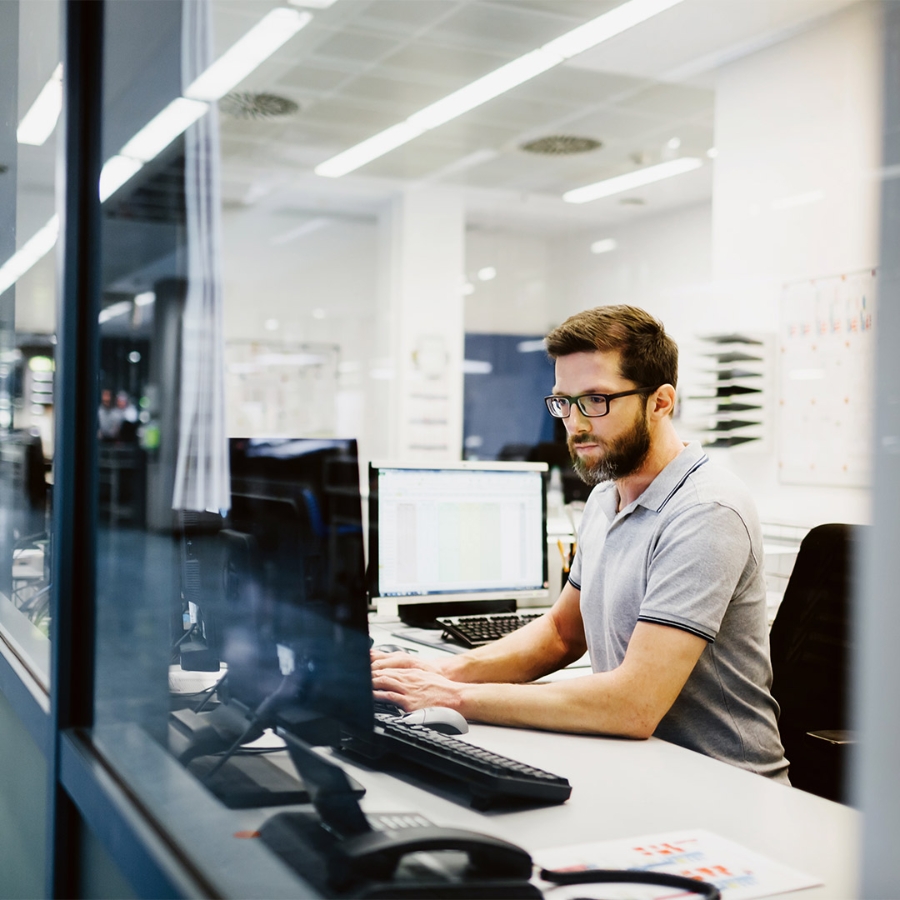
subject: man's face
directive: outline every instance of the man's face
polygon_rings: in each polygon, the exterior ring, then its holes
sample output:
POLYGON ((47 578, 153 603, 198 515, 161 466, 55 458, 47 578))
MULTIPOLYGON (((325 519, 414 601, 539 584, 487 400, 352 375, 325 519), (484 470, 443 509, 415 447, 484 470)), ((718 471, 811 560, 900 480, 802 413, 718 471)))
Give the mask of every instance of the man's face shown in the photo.
MULTIPOLYGON (((567 431, 567 442, 574 466, 580 476, 588 485, 623 478, 637 471, 646 459, 651 443, 644 398, 638 394, 610 401, 608 415, 601 417, 585 417, 574 403, 569 416, 563 420, 567 431)), ((620 376, 619 352, 594 351, 567 355, 556 360, 556 382, 553 393, 572 396, 595 392, 609 394, 639 387, 620 376)))

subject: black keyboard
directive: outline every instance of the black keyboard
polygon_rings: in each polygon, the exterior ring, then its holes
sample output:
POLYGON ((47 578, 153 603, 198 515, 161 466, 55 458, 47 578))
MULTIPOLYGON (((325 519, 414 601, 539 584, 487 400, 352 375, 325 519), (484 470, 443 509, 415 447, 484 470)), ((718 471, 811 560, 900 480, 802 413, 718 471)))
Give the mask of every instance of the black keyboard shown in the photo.
POLYGON ((448 780, 466 788, 470 793, 472 806, 477 809, 485 809, 500 803, 521 802, 540 804, 556 804, 565 802, 571 794, 571 787, 567 779, 475 746, 469 743, 422 726, 401 723, 389 715, 375 714, 376 726, 374 733, 365 737, 347 736, 342 743, 342 750, 371 764, 391 766, 410 764, 427 779, 429 772, 436 773, 439 781, 448 780))
POLYGON ((543 613, 512 613, 508 614, 488 614, 465 616, 439 617, 436 621, 442 626, 445 636, 462 644, 467 647, 478 647, 489 643, 509 634, 543 615, 543 613))

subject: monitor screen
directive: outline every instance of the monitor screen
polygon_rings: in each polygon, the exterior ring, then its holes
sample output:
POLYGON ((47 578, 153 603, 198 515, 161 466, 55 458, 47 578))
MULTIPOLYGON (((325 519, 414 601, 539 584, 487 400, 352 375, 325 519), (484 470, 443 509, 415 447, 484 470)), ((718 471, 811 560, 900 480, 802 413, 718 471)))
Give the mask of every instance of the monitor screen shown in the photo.
POLYGON ((287 439, 274 440, 231 439, 232 503, 213 542, 218 588, 211 598, 224 663, 228 669, 225 697, 251 712, 264 706, 273 721, 314 742, 321 719, 356 729, 371 729, 373 720, 359 475, 356 446, 353 440, 287 439))
POLYGON ((546 463, 465 462, 430 466, 370 463, 369 532, 369 589, 376 601, 395 601, 406 619, 417 614, 409 607, 440 604, 440 614, 477 611, 474 604, 494 602, 483 609, 512 609, 521 600, 540 600, 548 598, 545 485, 546 463))

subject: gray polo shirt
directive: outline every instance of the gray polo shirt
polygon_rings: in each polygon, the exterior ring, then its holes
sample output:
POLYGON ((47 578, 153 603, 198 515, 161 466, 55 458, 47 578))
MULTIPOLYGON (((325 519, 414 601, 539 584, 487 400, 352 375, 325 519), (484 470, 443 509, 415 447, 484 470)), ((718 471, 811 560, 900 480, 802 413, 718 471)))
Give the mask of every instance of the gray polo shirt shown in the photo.
POLYGON ((684 629, 709 642, 679 696, 654 732, 657 737, 787 783, 787 766, 777 727, 778 707, 770 692, 771 681, 761 529, 749 491, 734 475, 710 462, 698 443, 691 443, 653 481, 638 499, 617 513, 618 493, 613 482, 598 485, 586 503, 570 580, 581 592, 580 605, 593 672, 609 671, 621 665, 636 622, 643 621, 684 629))

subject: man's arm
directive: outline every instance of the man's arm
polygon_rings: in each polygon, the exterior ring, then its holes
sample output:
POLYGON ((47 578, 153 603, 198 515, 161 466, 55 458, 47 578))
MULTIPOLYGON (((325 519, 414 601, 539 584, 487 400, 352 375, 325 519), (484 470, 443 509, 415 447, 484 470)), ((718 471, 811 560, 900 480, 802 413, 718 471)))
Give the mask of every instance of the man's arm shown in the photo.
POLYGON ((586 645, 580 610, 580 592, 568 582, 553 607, 545 615, 501 639, 462 654, 438 660, 426 660, 403 653, 372 654, 373 676, 383 669, 419 669, 442 675, 450 680, 473 683, 519 683, 531 681, 567 665, 583 655, 586 645))
POLYGON ((612 671, 546 684, 459 683, 439 674, 418 669, 383 668, 373 672, 373 683, 377 696, 411 709, 427 706, 447 706, 456 709, 468 719, 497 724, 581 733, 609 734, 638 738, 650 737, 662 718, 673 704, 707 644, 704 639, 678 628, 639 621, 635 628, 622 664, 612 671))

